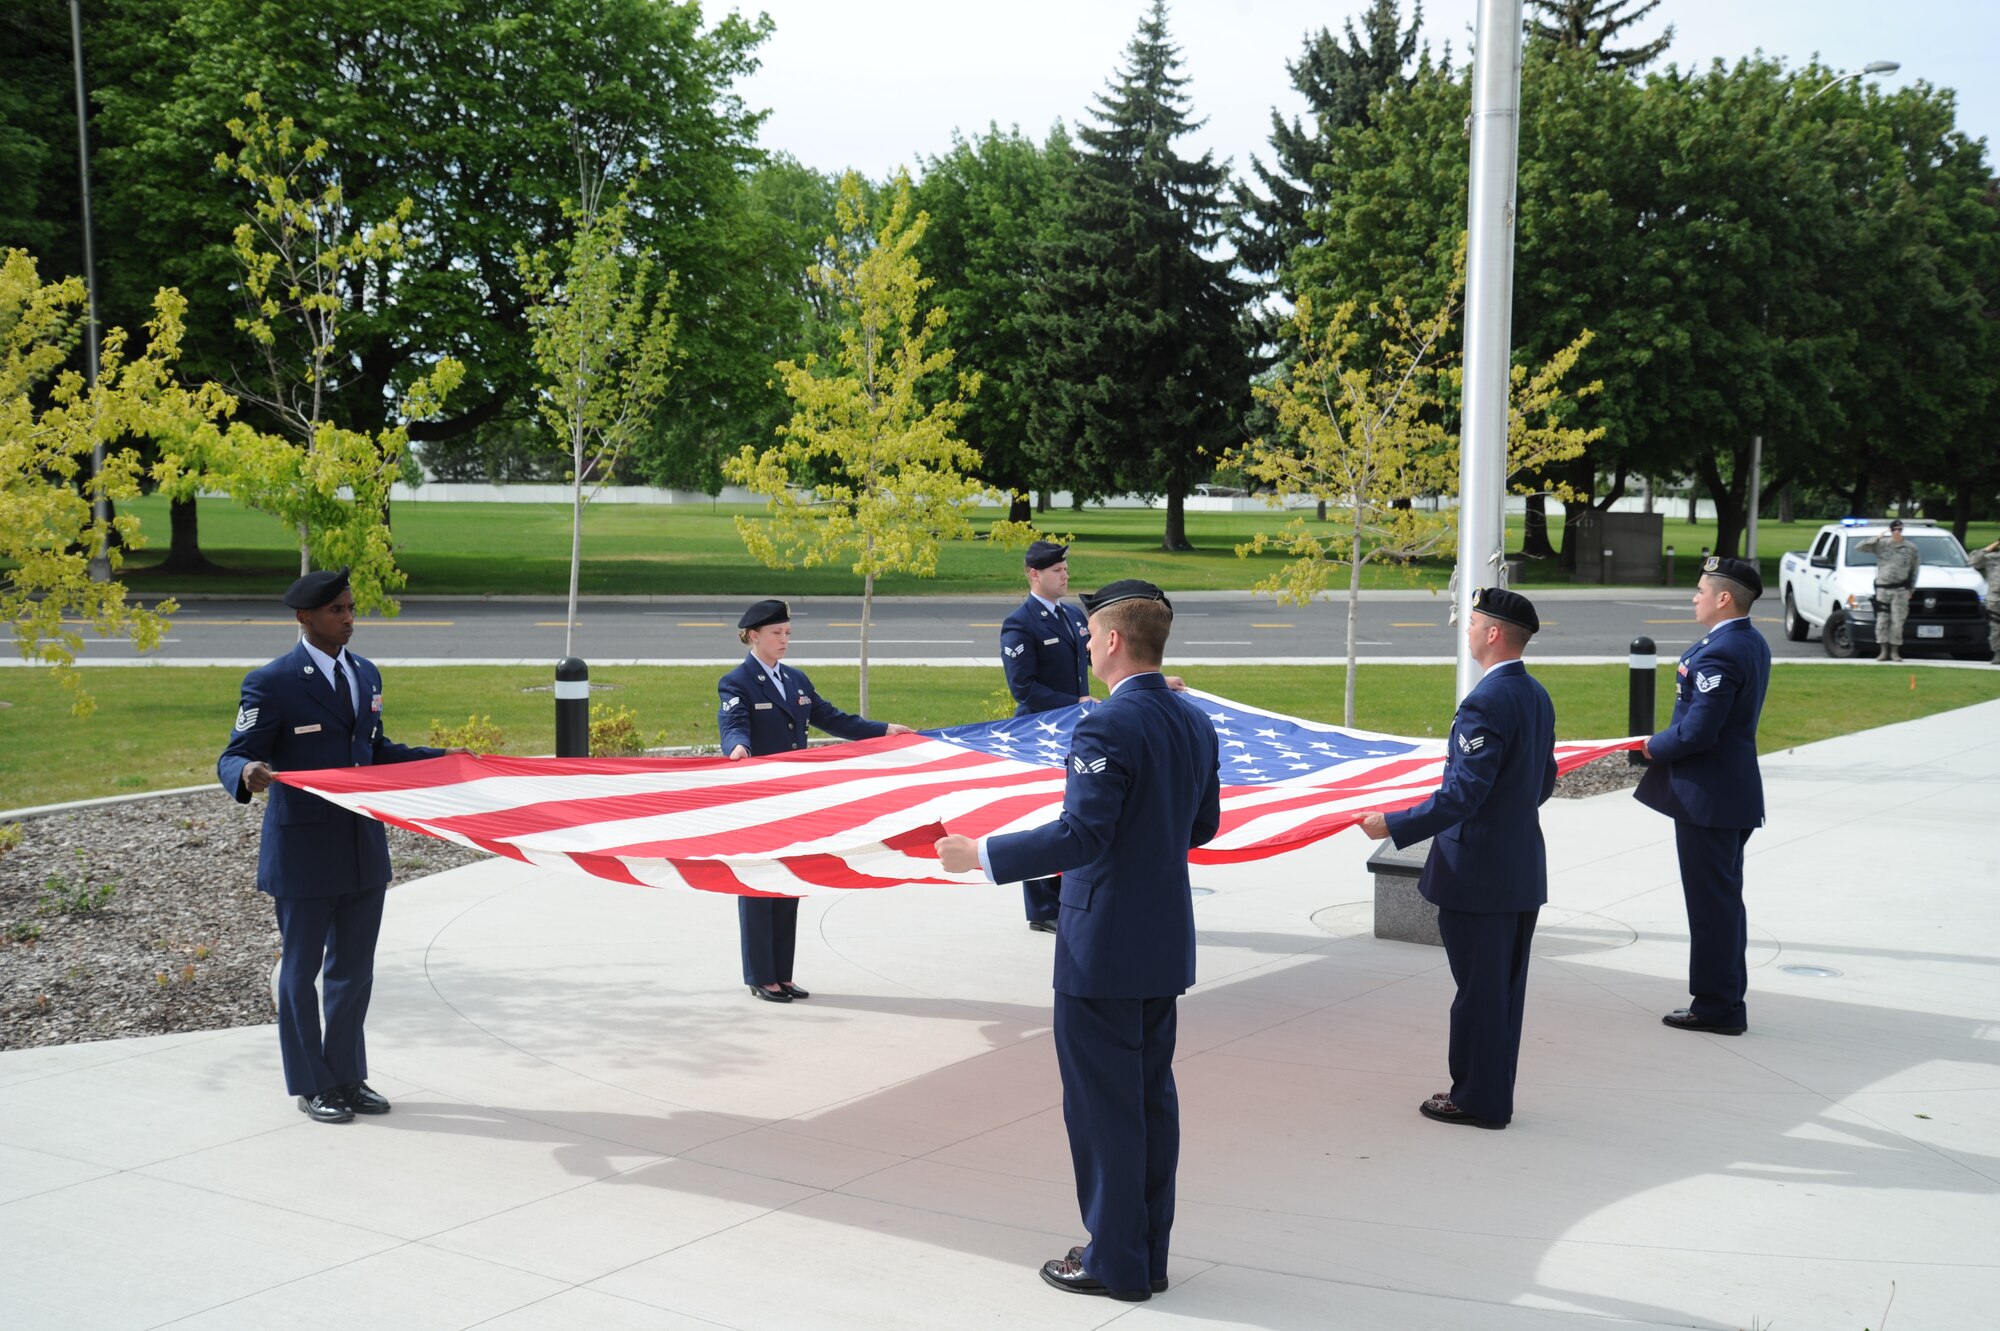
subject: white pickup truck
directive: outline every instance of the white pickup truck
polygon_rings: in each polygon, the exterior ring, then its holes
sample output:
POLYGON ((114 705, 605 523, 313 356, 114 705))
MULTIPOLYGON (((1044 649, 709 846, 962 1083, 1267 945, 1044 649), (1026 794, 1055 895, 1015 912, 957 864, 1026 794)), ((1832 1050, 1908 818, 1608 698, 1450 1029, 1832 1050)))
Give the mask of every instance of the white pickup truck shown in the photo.
MULTIPOLYGON (((1858 549, 1866 541, 1888 535, 1886 520, 1848 519, 1821 527, 1809 551, 1785 553, 1780 566, 1785 635, 1790 641, 1803 642, 1818 628, 1826 654, 1841 659, 1876 652, 1876 613, 1872 597, 1876 559, 1873 553, 1858 549)), ((1903 653, 1932 649, 1965 659, 1984 659, 1988 656, 1983 577, 1967 565, 1966 553, 1952 533, 1923 520, 1904 520, 1904 539, 1917 548, 1921 561, 1904 630, 1903 653)))

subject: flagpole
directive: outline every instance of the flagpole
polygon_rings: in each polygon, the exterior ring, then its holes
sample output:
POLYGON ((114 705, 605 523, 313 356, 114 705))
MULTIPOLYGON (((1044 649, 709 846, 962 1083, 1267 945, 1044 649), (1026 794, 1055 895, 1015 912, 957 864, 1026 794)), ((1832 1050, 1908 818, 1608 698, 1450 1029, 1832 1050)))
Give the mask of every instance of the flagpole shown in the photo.
MULTIPOLYGON (((1461 428, 1459 551, 1454 599, 1455 623, 1462 627, 1470 620, 1472 595, 1478 587, 1504 584, 1504 513, 1514 241, 1514 210, 1518 149, 1522 37, 1522 0, 1480 0, 1472 85, 1468 244, 1461 428)), ((1457 696, 1463 698, 1478 681, 1481 673, 1461 632, 1457 646, 1457 696)))

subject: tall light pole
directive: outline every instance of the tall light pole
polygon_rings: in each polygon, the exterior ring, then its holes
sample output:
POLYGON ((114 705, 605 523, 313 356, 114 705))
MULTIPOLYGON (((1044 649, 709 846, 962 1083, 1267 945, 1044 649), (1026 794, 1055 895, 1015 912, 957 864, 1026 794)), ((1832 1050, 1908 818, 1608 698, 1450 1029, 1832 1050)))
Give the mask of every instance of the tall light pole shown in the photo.
MULTIPOLYGON (((87 115, 79 0, 70 0, 81 197, 81 213, 88 328, 86 343, 87 382, 94 403, 99 371, 100 331, 94 263, 94 243, 90 199, 87 115)), ((95 488, 93 508, 97 538, 89 562, 89 577, 96 582, 109 581, 110 571, 106 542, 108 527, 108 503, 101 488, 105 452, 100 436, 93 445, 92 483, 95 488)))
MULTIPOLYGON (((1469 622, 1472 595, 1479 586, 1504 582, 1504 511, 1516 189, 1523 29, 1523 0, 1479 0, 1472 90, 1467 273, 1461 427, 1459 539, 1454 622, 1462 626, 1469 622)), ((1457 696, 1463 698, 1479 681, 1480 671, 1461 632, 1457 646, 1457 696)))
MULTIPOLYGON (((1744 558, 1755 564, 1758 557, 1758 527, 1761 504, 1761 469, 1762 435, 1753 435, 1744 558)), ((1901 68, 1898 61, 1872 61, 1856 69, 1844 72, 1829 80, 1800 105, 1809 104, 1841 83, 1870 75, 1895 72, 1901 68)))

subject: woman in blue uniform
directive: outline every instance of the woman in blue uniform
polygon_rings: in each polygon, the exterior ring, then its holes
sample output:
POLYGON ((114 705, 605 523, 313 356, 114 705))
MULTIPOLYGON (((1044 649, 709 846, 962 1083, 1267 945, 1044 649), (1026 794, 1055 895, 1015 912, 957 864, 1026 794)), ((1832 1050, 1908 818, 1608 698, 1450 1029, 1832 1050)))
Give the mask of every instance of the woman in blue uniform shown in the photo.
MULTIPOLYGON (((810 725, 846 740, 912 733, 908 726, 869 720, 845 713, 821 698, 804 672, 781 664, 789 645, 790 627, 787 603, 774 599, 755 602, 739 620, 739 638, 750 650, 744 661, 720 679, 718 723, 723 753, 732 761, 805 749, 810 725)), ((809 997, 809 992, 792 983, 798 898, 740 897, 739 908, 743 978, 751 993, 761 1000, 781 1003, 809 997)))

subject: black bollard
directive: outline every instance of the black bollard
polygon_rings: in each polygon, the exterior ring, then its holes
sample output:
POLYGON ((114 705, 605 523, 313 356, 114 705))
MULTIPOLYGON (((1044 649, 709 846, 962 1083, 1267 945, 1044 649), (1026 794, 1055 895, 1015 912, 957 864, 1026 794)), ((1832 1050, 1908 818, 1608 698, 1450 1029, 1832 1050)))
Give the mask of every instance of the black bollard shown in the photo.
MULTIPOLYGON (((1628 734, 1651 736, 1655 731, 1657 662, 1656 645, 1650 637, 1641 636, 1632 640, 1629 651, 1629 687, 1628 734)), ((1645 766, 1647 761, 1638 750, 1629 750, 1628 765, 1645 766)))
POLYGON ((1665 546, 1664 576, 1663 585, 1670 587, 1674 586, 1676 581, 1675 576, 1676 551, 1672 543, 1665 546))
POLYGON ((588 666, 581 658, 565 657, 555 667, 556 757, 590 757, 588 666))

